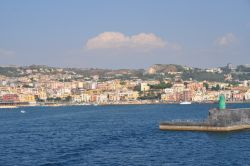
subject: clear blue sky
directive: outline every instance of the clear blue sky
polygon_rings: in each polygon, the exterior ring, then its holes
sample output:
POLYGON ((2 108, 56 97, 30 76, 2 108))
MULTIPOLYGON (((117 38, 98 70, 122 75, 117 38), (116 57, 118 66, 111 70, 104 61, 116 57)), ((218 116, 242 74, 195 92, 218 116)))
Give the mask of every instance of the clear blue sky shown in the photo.
POLYGON ((125 68, 146 68, 155 63, 173 63, 201 67, 223 66, 230 62, 234 64, 245 64, 250 63, 250 0, 191 0, 187 1, 177 0, 110 0, 105 1, 95 0, 43 0, 39 1, 29 0, 0 0, 0 65, 7 65, 12 64, 19 65, 42 64, 53 66, 72 67, 125 68))

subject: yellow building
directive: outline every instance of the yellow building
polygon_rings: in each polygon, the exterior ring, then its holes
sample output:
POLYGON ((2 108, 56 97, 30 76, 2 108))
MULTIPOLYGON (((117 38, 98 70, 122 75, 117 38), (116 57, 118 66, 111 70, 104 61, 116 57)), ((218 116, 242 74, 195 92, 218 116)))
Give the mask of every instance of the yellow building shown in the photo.
POLYGON ((39 92, 38 93, 38 97, 43 100, 46 100, 47 99, 47 95, 46 92, 42 91, 41 91, 39 92))
POLYGON ((136 100, 139 96, 139 92, 135 91, 130 91, 128 94, 128 100, 136 100))
POLYGON ((19 98, 20 102, 36 103, 35 98, 35 96, 30 94, 19 94, 19 98))
POLYGON ((172 94, 161 94, 161 100, 167 102, 172 102, 176 101, 176 95, 175 95, 171 93, 172 94))

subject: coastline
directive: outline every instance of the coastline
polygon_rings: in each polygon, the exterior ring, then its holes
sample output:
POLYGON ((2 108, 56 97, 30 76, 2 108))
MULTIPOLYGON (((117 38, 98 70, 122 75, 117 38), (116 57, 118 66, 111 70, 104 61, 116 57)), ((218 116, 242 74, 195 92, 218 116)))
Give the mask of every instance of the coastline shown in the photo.
MULTIPOLYGON (((30 104, 26 103, 24 104, 16 103, 0 104, 0 109, 8 108, 12 108, 27 107, 37 107, 41 106, 48 107, 53 107, 72 106, 98 106, 121 105, 148 105, 167 104, 181 104, 178 102, 169 102, 153 101, 147 100, 149 101, 135 101, 125 102, 127 101, 120 102, 116 102, 98 103, 34 103, 30 104)), ((228 104, 239 104, 250 103, 250 101, 229 101, 228 104)), ((218 102, 192 102, 192 104, 215 104, 218 102)))

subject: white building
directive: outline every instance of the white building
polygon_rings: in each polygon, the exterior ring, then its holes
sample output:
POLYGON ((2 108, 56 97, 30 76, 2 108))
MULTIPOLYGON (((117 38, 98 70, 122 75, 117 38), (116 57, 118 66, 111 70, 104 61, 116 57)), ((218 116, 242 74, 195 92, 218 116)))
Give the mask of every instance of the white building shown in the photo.
POLYGON ((141 83, 140 86, 140 90, 143 91, 148 91, 150 88, 147 83, 141 83))
POLYGON ((245 94, 244 98, 245 96, 245 100, 250 100, 250 88, 245 94))

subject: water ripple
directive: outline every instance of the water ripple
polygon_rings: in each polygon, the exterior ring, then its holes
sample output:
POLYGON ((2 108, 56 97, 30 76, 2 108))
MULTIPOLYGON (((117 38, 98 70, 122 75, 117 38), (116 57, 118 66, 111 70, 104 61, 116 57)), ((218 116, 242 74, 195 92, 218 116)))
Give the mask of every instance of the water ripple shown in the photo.
MULTIPOLYGON (((152 105, 130 106, 114 106, 94 107, 88 106, 84 107, 55 107, 51 108, 41 107, 35 107, 25 108, 26 114, 20 114, 19 108, 11 111, 0 110, 0 165, 38 165, 42 166, 59 165, 147 165, 164 165, 168 166, 177 165, 250 165, 249 157, 250 153, 249 145, 250 141, 250 130, 238 132, 222 133, 185 132, 167 131, 163 132, 158 129, 158 123, 164 120, 183 119, 205 119, 210 105, 204 105, 200 104, 186 107, 178 105, 152 105)), ((232 105, 233 108, 250 106, 250 105, 232 105)))

